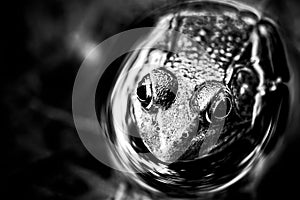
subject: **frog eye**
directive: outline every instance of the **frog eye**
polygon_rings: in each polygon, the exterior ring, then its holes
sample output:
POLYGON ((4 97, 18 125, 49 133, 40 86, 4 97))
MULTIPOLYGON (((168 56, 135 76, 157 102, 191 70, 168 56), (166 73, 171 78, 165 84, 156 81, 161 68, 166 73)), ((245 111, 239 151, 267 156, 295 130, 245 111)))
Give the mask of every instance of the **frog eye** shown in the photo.
POLYGON ((232 108, 232 96, 228 88, 227 88, 222 85, 211 82, 212 83, 206 83, 203 87, 199 87, 203 92, 201 90, 200 96, 205 96, 210 98, 206 98, 206 102, 202 99, 201 98, 197 101, 202 103, 202 105, 199 105, 200 110, 204 111, 205 109, 205 117, 207 121, 207 122, 212 123, 222 120, 229 116, 231 112, 232 108), (213 86, 219 86, 217 87, 211 87, 213 86), (211 95, 211 97, 208 96, 211 95))
POLYGON ((212 115, 213 120, 220 120, 224 119, 230 114, 232 107, 232 103, 230 98, 229 97, 225 97, 222 95, 220 95, 212 105, 211 107, 212 115))

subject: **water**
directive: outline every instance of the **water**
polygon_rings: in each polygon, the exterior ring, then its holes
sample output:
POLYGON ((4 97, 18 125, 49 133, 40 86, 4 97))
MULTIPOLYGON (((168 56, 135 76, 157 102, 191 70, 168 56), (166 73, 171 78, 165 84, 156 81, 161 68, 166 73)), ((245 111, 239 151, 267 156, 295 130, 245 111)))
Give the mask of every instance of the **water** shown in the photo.
POLYGON ((106 136, 111 148, 115 152, 114 161, 128 171, 128 178, 137 183, 144 189, 158 196, 210 198, 221 197, 233 185, 240 184, 241 179, 248 183, 258 166, 274 148, 282 133, 289 99, 288 88, 285 84, 290 80, 283 42, 275 23, 256 10, 239 4, 224 4, 217 2, 208 2, 195 1, 165 7, 149 16, 137 26, 157 26, 138 46, 152 44, 152 49, 143 49, 128 53, 110 66, 109 70, 104 73, 102 79, 110 80, 109 84, 100 80, 97 91, 101 93, 96 100, 100 123, 105 126, 106 136), (154 24, 144 24, 145 21, 154 21, 154 24))

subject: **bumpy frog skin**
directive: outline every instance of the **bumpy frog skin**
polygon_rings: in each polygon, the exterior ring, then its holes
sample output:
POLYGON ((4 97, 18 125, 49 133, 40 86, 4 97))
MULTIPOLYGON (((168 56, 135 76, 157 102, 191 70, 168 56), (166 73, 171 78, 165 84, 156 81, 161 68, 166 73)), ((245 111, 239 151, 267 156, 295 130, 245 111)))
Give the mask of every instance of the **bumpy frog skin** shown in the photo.
POLYGON ((144 64, 144 68, 155 65, 147 74, 140 78, 131 97, 134 117, 142 139, 149 151, 160 160, 166 162, 172 162, 189 157, 187 152, 195 151, 198 156, 208 153, 219 140, 220 134, 230 135, 231 127, 236 124, 251 123, 255 115, 259 114, 260 100, 265 76, 262 69, 260 57, 262 53, 258 50, 262 42, 260 38, 268 34, 268 26, 273 26, 268 22, 261 23, 256 15, 243 14, 236 11, 227 11, 213 10, 209 12, 188 12, 182 11, 178 14, 170 14, 162 17, 158 24, 160 37, 153 42, 153 49, 148 51, 148 59, 144 64), (174 39, 173 30, 178 31, 188 37, 178 36, 174 39), (171 51, 167 52, 159 48, 162 46, 171 51))

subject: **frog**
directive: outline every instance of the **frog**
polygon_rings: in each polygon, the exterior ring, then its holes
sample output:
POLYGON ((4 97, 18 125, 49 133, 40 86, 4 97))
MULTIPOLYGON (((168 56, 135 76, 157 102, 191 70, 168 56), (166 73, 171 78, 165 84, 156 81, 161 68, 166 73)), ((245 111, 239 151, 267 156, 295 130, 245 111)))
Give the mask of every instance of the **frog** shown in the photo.
MULTIPOLYGON (((138 80, 131 97, 133 109, 133 115, 141 137, 145 145, 153 155, 161 161, 167 163, 172 163, 186 158, 190 151, 196 151, 196 157, 206 155, 237 132, 245 132, 247 128, 238 130, 239 124, 243 127, 250 127, 260 110, 260 101, 263 95, 265 79, 259 57, 261 46, 259 39, 267 31, 259 27, 260 22, 257 16, 251 16, 234 11, 222 11, 216 10, 209 12, 182 12, 176 15, 169 14, 161 20, 160 27, 168 27, 157 34, 161 34, 157 42, 151 41, 153 48, 148 51, 148 58, 152 54, 161 55, 161 62, 138 80), (160 46, 170 47, 167 52, 159 48, 160 46), (173 34, 174 30, 181 34, 173 34), (175 39, 170 37, 176 35, 175 39)), ((271 26, 269 21, 262 26, 271 26)), ((145 65, 150 64, 145 61, 145 65)))

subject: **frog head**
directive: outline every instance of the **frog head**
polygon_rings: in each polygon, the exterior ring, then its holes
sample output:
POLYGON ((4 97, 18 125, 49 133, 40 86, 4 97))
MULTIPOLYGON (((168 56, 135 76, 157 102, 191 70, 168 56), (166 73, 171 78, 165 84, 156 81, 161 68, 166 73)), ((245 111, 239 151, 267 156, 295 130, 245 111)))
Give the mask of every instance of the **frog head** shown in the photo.
POLYGON ((173 162, 182 156, 194 141, 198 135, 204 135, 209 128, 209 124, 216 121, 221 122, 231 109, 227 109, 228 95, 226 87, 222 83, 215 81, 211 81, 205 82, 200 85, 192 85, 180 76, 176 76, 171 70, 162 67, 153 70, 141 79, 137 86, 134 103, 135 107, 135 113, 137 124, 140 130, 141 137, 152 154, 162 161, 167 162, 173 162), (202 127, 200 132, 198 131, 200 126, 202 127))

